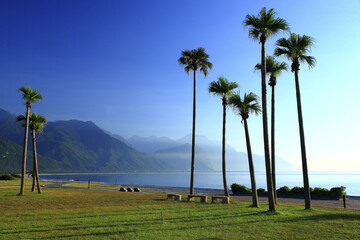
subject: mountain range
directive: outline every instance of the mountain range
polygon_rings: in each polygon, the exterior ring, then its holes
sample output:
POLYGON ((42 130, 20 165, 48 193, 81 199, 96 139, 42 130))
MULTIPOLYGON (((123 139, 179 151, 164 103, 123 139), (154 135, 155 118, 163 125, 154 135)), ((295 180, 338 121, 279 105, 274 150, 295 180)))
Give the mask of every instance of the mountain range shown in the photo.
MULTIPOLYGON (((40 172, 133 172, 156 171, 186 171, 190 170, 191 134, 176 140, 165 137, 146 137, 134 136, 127 139, 119 135, 113 134, 100 128, 91 121, 67 120, 69 121, 52 121, 45 125, 43 134, 37 134, 37 147, 40 172)), ((16 116, 0 108, 0 172, 19 172, 21 168, 21 163, 24 129, 16 120, 16 116)), ((203 136, 196 136, 196 153, 195 170, 200 171, 221 171, 221 142, 210 140, 203 136)), ((234 171, 248 171, 247 153, 239 152, 227 144, 227 169, 234 171)), ((283 159, 277 157, 277 171, 283 171, 300 170, 283 159)), ((265 166, 263 156, 253 155, 256 171, 265 171, 265 166)), ((32 150, 31 138, 29 138, 27 164, 27 169, 31 169, 32 163, 32 150)))

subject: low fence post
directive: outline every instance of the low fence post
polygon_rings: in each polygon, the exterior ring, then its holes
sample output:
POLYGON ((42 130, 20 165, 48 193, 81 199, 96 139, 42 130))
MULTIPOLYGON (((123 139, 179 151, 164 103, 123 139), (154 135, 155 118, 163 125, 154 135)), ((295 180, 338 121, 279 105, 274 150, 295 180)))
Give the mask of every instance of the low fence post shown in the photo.
POLYGON ((88 189, 90 189, 90 179, 88 182, 88 189))
POLYGON ((346 207, 346 195, 343 195, 343 205, 345 209, 346 207))

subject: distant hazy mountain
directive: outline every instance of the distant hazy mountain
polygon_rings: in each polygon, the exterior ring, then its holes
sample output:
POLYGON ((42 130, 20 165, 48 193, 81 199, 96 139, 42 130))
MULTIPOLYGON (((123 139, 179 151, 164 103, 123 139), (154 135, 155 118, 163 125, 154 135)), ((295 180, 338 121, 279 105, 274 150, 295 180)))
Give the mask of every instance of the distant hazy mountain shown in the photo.
POLYGON ((154 137, 156 136, 144 137, 134 136, 126 140, 129 145, 141 152, 149 152, 149 153, 158 151, 159 150, 170 148, 181 145, 177 142, 176 141, 166 137, 154 137))
POLYGON ((115 138, 116 139, 117 139, 127 144, 128 146, 129 144, 125 138, 117 134, 114 134, 106 130, 102 129, 104 132, 105 133, 115 138))
MULTIPOLYGON (((204 136, 196 136, 195 161, 195 169, 201 171, 222 171, 222 148, 221 141, 216 141, 210 140, 204 136)), ((158 150, 152 153, 153 156, 162 160, 179 170, 190 170, 191 150, 191 135, 188 135, 178 140, 169 140, 169 145, 173 146, 166 149, 158 150)), ((227 144, 226 149, 226 162, 228 171, 248 171, 248 160, 247 153, 241 152, 237 152, 234 148, 227 144)), ((297 171, 299 169, 278 156, 276 159, 277 171, 297 171)), ((254 167, 256 171, 265 171, 265 161, 263 156, 255 154, 253 154, 254 167)), ((157 142, 157 138, 153 137, 152 136, 151 141, 148 142, 147 147, 154 146, 161 146, 161 142, 157 142)), ((135 144, 133 145, 136 149, 139 146, 135 144)))
MULTIPOLYGON (((43 134, 38 134, 37 141, 37 149, 39 154, 53 159, 62 163, 58 172, 64 171, 81 172, 110 172, 121 171, 125 172, 132 171, 150 171, 173 170, 163 162, 148 154, 139 152, 120 141, 110 136, 93 123, 89 121, 85 122, 76 120, 62 121, 49 122, 44 129, 43 134), (62 167, 67 165, 70 169, 62 167)), ((0 136, 10 140, 17 144, 21 147, 22 145, 24 130, 19 123, 15 122, 16 116, 3 110, 0 113, 0 136)), ((10 147, 9 142, 5 142, 0 154, 3 155, 7 149, 6 145, 10 147)), ((6 161, 5 158, 1 158, 0 162, 6 161)), ((31 145, 29 143, 29 150, 31 145)))

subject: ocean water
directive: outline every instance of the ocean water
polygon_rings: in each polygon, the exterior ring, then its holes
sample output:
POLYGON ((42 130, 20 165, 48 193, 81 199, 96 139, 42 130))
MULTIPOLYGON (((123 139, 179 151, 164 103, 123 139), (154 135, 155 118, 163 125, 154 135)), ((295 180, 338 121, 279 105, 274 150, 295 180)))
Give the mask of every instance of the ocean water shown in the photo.
MULTIPOLYGON (((40 178, 47 179, 91 181, 125 185, 132 184, 162 186, 185 187, 189 187, 190 183, 190 172, 169 172, 167 173, 125 173, 83 174, 58 174, 52 175, 44 174, 40 176, 40 178)), ((360 171, 315 171, 313 172, 309 172, 309 181, 311 187, 320 187, 329 189, 333 187, 346 186, 346 194, 354 196, 360 196, 360 171)), ((223 189, 222 176, 222 172, 195 172, 195 188, 223 189)), ((276 184, 278 188, 286 185, 291 188, 295 186, 303 186, 302 172, 279 172, 276 176, 276 184)), ((229 186, 233 183, 238 183, 246 186, 250 188, 250 177, 248 172, 227 172, 227 182, 229 186)), ((256 178, 257 188, 266 188, 266 177, 265 172, 255 174, 256 178)))

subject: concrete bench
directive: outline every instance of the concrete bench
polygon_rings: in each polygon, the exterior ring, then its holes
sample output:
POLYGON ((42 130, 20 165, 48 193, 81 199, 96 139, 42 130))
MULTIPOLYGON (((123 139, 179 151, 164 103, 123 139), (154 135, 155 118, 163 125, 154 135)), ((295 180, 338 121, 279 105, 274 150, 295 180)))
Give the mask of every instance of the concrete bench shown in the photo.
POLYGON ((127 192, 127 189, 123 187, 121 187, 119 191, 123 192, 127 192))
POLYGON ((220 199, 221 200, 223 204, 229 204, 230 202, 230 197, 224 196, 212 196, 212 200, 211 202, 213 203, 220 199))
POLYGON ((189 195, 188 196, 188 201, 190 201, 194 200, 194 198, 198 197, 200 198, 200 202, 207 202, 207 196, 205 195, 195 195, 191 194, 189 195))
POLYGON ((181 201, 181 195, 179 194, 167 194, 167 199, 172 199, 176 200, 181 201))

